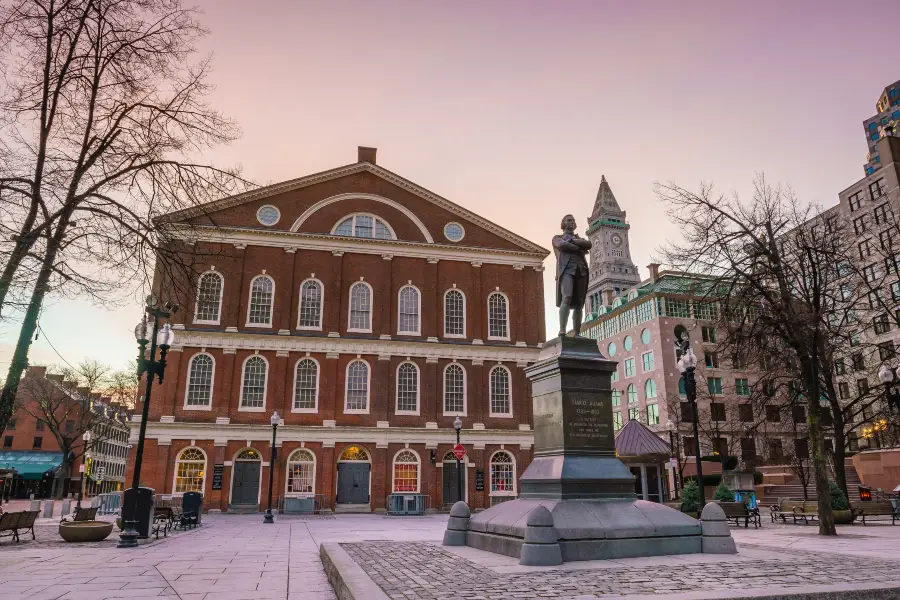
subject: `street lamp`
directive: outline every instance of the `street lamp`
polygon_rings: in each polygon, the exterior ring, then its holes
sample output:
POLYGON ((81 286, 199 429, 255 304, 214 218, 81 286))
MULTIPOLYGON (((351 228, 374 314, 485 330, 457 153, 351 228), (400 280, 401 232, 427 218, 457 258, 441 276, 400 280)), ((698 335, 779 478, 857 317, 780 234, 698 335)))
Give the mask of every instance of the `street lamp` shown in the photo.
MULTIPOLYGON (((463 482, 461 467, 461 459, 456 455, 457 469, 457 479, 458 499, 463 501, 463 487, 462 480, 463 482)), ((460 434, 462 426, 462 423, 458 415, 453 424, 456 434, 456 440, 457 446, 460 445, 460 434)))
POLYGON ((671 456, 674 456, 676 463, 676 469, 673 473, 673 481, 674 499, 678 500, 678 475, 680 471, 680 461, 679 452, 676 450, 674 442, 674 434, 676 427, 672 420, 668 419, 665 426, 668 431, 670 443, 671 456))
POLYGON ((79 496, 76 508, 81 510, 81 504, 85 488, 86 462, 89 458, 88 448, 91 436, 89 431, 85 431, 82 437, 84 444, 84 451, 82 457, 82 463, 79 468, 81 476, 80 475, 81 483, 79 496))
POLYGON ((146 299, 145 314, 133 331, 139 347, 137 363, 137 376, 146 373, 146 385, 134 468, 131 494, 126 490, 124 496, 127 506, 123 505, 122 512, 123 518, 127 513, 131 518, 124 521, 125 528, 120 535, 119 548, 134 548, 138 546, 137 518, 138 494, 145 438, 154 376, 162 385, 166 364, 166 355, 176 336, 167 320, 172 314, 176 313, 179 307, 167 302, 161 308, 157 298, 151 294, 146 299), (145 353, 148 342, 150 346, 149 357, 145 353), (159 359, 155 360, 158 346, 160 353, 159 359))
POLYGON ((681 372, 685 391, 692 413, 692 420, 694 439, 695 458, 698 484, 701 500, 700 511, 705 504, 705 498, 700 450, 699 433, 695 371, 697 359, 690 347, 690 341, 687 332, 682 332, 680 341, 676 343, 683 354, 677 364, 677 369, 681 372))
POLYGON ((280 423, 280 416, 275 410, 270 418, 270 423, 272 426, 272 439, 270 451, 269 479, 268 494, 268 506, 264 516, 263 524, 270 524, 274 523, 274 517, 272 511, 272 491, 274 479, 274 472, 276 456, 275 445, 277 428, 280 423))
MULTIPOLYGON (((879 378, 885 386, 885 391, 889 410, 893 411, 895 408, 900 412, 900 391, 893 383, 895 379, 894 371, 890 368, 883 364, 878 371, 879 378)), ((900 378, 900 367, 897 368, 897 377, 900 378)))

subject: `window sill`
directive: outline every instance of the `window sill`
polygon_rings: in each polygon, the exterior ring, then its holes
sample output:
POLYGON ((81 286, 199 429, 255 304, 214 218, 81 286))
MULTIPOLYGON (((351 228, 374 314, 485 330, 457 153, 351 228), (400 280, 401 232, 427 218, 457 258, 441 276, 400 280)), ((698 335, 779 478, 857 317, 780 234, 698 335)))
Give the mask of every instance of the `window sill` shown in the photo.
POLYGON ((422 335, 421 332, 415 331, 398 331, 396 335, 401 336, 409 336, 418 337, 422 335))
POLYGON ((238 410, 240 412, 265 412, 265 406, 261 407, 239 407, 238 410))
POLYGON ((346 408, 343 410, 343 414, 358 414, 362 415, 365 414, 369 414, 369 409, 349 409, 346 408))
POLYGON ((302 326, 298 325, 295 330, 302 331, 322 331, 322 327, 320 326, 316 327, 312 326, 302 326))
POLYGON ((504 497, 508 497, 515 496, 517 495, 515 491, 491 491, 489 495, 489 496, 504 497))
POLYGON ((319 409, 315 408, 292 408, 290 412, 294 414, 317 414, 319 409))
POLYGON ((511 341, 511 339, 512 338, 508 337, 488 336, 487 340, 492 341, 511 341))
POLYGON ((405 411, 395 410, 395 415, 402 416, 420 416, 420 411, 405 411))
POLYGON ((450 412, 444 411, 441 416, 448 417, 467 417, 467 413, 466 411, 458 412, 450 412))
POLYGON ((246 323, 245 327, 254 328, 272 328, 272 324, 270 323, 266 324, 260 323, 246 323))
POLYGON ((211 405, 184 405, 182 410, 191 411, 211 411, 211 405))
POLYGON ((491 418, 506 418, 510 419, 513 417, 512 413, 490 413, 489 416, 491 418))
POLYGON ((349 328, 345 331, 348 333, 372 333, 372 329, 363 329, 349 328))
POLYGON ((444 338, 453 339, 465 339, 467 335, 463 334, 452 334, 444 333, 443 336, 444 338))
POLYGON ((193 320, 192 324, 195 325, 212 325, 216 326, 220 325, 220 320, 213 321, 197 320, 193 320))

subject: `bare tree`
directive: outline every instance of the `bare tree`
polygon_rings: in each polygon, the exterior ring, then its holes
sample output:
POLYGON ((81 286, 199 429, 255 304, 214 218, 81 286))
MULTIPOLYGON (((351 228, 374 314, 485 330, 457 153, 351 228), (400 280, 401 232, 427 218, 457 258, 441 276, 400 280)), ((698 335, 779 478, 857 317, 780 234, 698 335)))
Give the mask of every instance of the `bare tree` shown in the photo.
POLYGON ((130 366, 124 369, 114 371, 110 373, 105 383, 103 390, 103 394, 120 405, 129 409, 134 408, 139 389, 139 378, 137 374, 137 367, 133 361, 130 366))
MULTIPOLYGON (((216 168, 194 160, 208 148, 235 139, 237 126, 207 105, 209 58, 195 59, 197 40, 206 34, 193 9, 183 7, 181 0, 13 0, 0 5, 0 47, 4 54, 0 108, 0 232, 13 241, 0 247, 4 262, 0 278, 0 311, 11 292, 23 295, 24 320, 0 400, 0 429, 8 421, 36 326, 37 317, 48 292, 76 294, 107 303, 149 286, 156 269, 190 271, 196 261, 190 248, 159 224, 161 216, 231 194, 243 183, 234 171, 216 168)), ((169 281, 184 281, 187 276, 173 277, 169 281)))

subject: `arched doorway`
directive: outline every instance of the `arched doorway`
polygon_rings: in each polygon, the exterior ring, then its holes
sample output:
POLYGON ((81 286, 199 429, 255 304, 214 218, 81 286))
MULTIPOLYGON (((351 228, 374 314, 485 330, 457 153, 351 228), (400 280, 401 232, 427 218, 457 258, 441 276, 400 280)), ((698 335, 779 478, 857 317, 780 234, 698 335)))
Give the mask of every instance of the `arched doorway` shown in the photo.
POLYGON ((457 461, 455 456, 452 451, 446 453, 443 459, 442 464, 443 491, 442 495, 443 505, 451 505, 460 500, 465 500, 467 497, 466 491, 467 487, 467 475, 466 460, 460 461, 460 468, 462 471, 462 492, 460 495, 459 482, 457 471, 457 461))
POLYGON ((235 457, 232 471, 231 506, 258 506, 259 502, 260 487, 261 455, 254 448, 245 448, 237 453, 235 457))
POLYGON ((350 505, 370 505, 370 486, 371 464, 370 456, 366 450, 359 446, 352 445, 347 447, 342 453, 338 460, 337 485, 337 492, 336 503, 346 507, 350 505))

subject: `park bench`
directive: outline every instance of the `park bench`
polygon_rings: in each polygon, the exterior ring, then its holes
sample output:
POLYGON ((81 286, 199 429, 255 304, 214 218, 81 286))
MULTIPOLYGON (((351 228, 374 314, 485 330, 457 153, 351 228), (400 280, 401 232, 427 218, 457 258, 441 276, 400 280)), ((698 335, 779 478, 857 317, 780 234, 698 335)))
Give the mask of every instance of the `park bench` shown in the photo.
POLYGON ((893 526, 897 520, 900 520, 900 507, 896 507, 891 501, 862 501, 860 502, 850 502, 851 510, 855 518, 861 517, 862 524, 866 526, 866 519, 874 517, 890 517, 893 526))
POLYGON ((166 538, 170 528, 172 525, 172 515, 170 510, 166 507, 159 508, 155 508, 153 514, 151 526, 151 534, 155 534, 157 540, 161 531, 166 538))
POLYGON ((744 521, 745 528, 748 528, 750 522, 754 523, 755 528, 761 527, 761 517, 758 509, 750 509, 742 502, 716 502, 723 510, 727 521, 734 521, 736 526, 740 526, 740 520, 744 521))
POLYGON ((770 516, 773 524, 779 519, 786 524, 789 517, 795 525, 800 522, 807 524, 818 519, 818 504, 814 501, 800 501, 781 499, 778 504, 770 507, 770 516))
POLYGON ((63 516, 60 522, 67 521, 77 522, 86 521, 92 521, 96 520, 96 516, 98 511, 98 507, 92 507, 88 508, 76 508, 76 511, 72 514, 63 516))
POLYGON ((0 515, 0 537, 12 537, 17 543, 19 540, 19 531, 31 531, 33 540, 35 539, 34 525, 39 514, 39 511, 23 511, 19 512, 8 512, 0 515))

